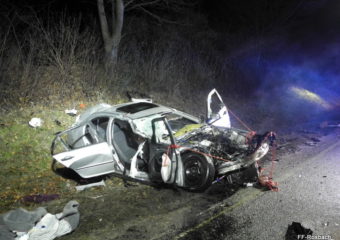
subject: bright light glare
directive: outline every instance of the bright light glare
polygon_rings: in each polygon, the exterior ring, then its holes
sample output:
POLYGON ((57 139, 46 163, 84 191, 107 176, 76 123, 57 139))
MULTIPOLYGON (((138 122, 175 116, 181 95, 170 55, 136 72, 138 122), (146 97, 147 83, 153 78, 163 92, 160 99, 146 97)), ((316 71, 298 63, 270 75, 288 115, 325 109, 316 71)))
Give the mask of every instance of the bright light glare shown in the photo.
POLYGON ((318 95, 317 94, 305 89, 298 87, 292 86, 294 87, 290 87, 290 90, 296 95, 300 98, 308 101, 312 103, 318 104, 320 106, 326 109, 331 109, 332 107, 332 106, 318 95))

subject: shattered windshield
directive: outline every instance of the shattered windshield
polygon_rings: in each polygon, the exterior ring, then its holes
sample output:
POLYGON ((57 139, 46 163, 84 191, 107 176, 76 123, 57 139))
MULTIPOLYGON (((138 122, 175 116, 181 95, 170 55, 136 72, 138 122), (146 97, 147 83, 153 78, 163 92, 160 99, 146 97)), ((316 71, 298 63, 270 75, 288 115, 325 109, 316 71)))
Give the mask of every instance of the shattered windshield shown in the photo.
POLYGON ((201 126, 202 126, 202 124, 198 124, 195 122, 182 116, 172 113, 170 113, 165 115, 166 119, 167 119, 170 126, 173 134, 175 138, 179 137, 185 134, 186 133, 198 128, 201 126))
MULTIPOLYGON (((163 116, 167 119, 173 134, 175 138, 179 137, 201 126, 201 124, 197 124, 196 122, 184 117, 177 114, 172 113, 168 113, 163 116)), ((152 121, 155 117, 156 116, 151 116, 151 117, 136 119, 132 122, 135 124, 137 130, 149 138, 151 138, 153 134, 152 127, 152 121)))

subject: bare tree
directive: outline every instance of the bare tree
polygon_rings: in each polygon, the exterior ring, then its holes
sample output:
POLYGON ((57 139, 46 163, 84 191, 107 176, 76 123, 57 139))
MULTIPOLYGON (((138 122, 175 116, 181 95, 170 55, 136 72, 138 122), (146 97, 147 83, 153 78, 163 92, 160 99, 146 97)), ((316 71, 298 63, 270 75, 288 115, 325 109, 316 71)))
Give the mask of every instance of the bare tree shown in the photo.
POLYGON ((124 18, 124 12, 131 11, 142 11, 147 15, 155 19, 159 22, 170 23, 178 23, 178 21, 173 21, 164 17, 161 17, 159 13, 163 11, 179 12, 186 8, 193 6, 197 0, 125 0, 125 4, 123 0, 108 0, 111 7, 109 11, 106 6, 108 5, 104 3, 104 0, 97 0, 97 4, 100 23, 104 44, 106 59, 106 63, 116 63, 118 54, 119 46, 122 37, 122 33, 124 18))
POLYGON ((117 59, 118 54, 119 44, 121 40, 123 24, 124 16, 124 5, 123 0, 111 0, 111 30, 109 27, 108 18, 105 9, 104 0, 97 0, 98 13, 99 15, 101 30, 104 43, 105 54, 106 56, 106 61, 115 63, 117 59))

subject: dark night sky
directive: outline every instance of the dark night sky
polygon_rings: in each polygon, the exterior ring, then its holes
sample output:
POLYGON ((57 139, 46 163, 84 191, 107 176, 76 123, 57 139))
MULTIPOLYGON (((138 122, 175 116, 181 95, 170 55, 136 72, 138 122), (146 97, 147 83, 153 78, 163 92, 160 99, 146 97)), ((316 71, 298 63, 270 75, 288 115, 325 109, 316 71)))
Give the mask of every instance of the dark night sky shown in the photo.
MULTIPOLYGON (((216 0, 201 0, 199 11, 208 17, 210 24, 216 31, 225 32, 234 32, 252 35, 261 34, 271 35, 280 34, 285 34, 280 36, 293 44, 301 44, 307 47, 318 47, 328 42, 339 38, 340 16, 340 2, 332 0, 293 0, 279 1, 259 0, 255 1, 251 0, 230 0, 226 1, 216 0)), ((88 14, 96 14, 96 0, 74 0, 70 1, 64 0, 52 0, 48 1, 40 0, 18 0, 10 2, 22 5, 32 6, 45 11, 48 7, 51 12, 67 9, 70 14, 81 13, 86 16, 88 14)))
MULTIPOLYGON (((263 93, 263 89, 289 85, 295 85, 315 92, 326 98, 330 96, 337 96, 330 101, 340 101, 337 93, 340 89, 340 80, 339 76, 340 66, 340 1, 332 0, 287 0, 283 1, 261 0, 201 0, 199 6, 195 10, 207 17, 210 27, 227 39, 234 39, 237 44, 223 53, 234 59, 243 75, 243 77, 257 86, 258 93, 263 93)), ((50 11, 60 11, 66 8, 69 14, 82 13, 85 20, 88 14, 96 15, 96 0, 79 0, 27 1, 19 0, 15 3, 24 3, 44 10, 49 6, 50 11)))

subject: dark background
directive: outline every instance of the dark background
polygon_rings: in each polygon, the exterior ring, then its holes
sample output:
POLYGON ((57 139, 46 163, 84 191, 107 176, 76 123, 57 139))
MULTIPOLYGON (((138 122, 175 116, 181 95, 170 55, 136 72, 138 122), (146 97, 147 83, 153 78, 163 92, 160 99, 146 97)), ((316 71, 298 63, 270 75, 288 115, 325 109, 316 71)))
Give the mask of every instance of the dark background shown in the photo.
MULTIPOLYGON (((176 23, 161 22, 140 11, 127 10, 125 14, 123 34, 118 57, 118 62, 113 71, 108 71, 103 66, 103 46, 99 25, 95 0, 51 1, 1 1, 1 31, 2 35, 1 62, 1 97, 3 104, 51 102, 52 97, 62 101, 68 99, 121 99, 126 90, 137 90, 153 95, 159 102, 182 105, 178 108, 186 109, 199 99, 204 99, 208 90, 215 87, 219 90, 232 108, 237 109, 246 117, 250 111, 249 121, 254 120, 257 113, 270 119, 273 114, 278 118, 289 120, 300 118, 336 119, 340 101, 339 56, 340 2, 332 0, 271 1, 267 0, 234 0, 226 1, 216 0, 196 1, 195 5, 177 11, 150 6, 148 9, 158 16, 176 23), (187 105, 181 103, 181 99, 187 99, 187 105)), ((196 111, 194 106, 190 111, 196 111)))

